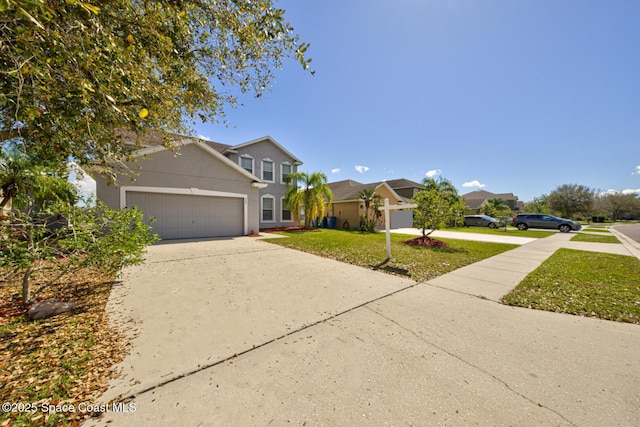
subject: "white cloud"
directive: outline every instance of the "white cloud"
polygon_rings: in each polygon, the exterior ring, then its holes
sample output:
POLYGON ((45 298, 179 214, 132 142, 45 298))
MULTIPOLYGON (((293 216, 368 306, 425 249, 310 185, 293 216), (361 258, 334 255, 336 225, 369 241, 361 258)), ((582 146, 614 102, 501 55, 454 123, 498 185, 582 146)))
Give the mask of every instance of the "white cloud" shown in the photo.
POLYGON ((627 195, 628 194, 640 194, 640 189, 625 189, 621 191, 613 189, 607 189, 609 190, 600 193, 600 195, 621 194, 627 195))
POLYGON ((211 138, 205 135, 197 135, 197 138, 200 139, 208 141, 212 141, 211 138))
POLYGON ((435 170, 430 170, 425 173, 425 176, 429 178, 431 178, 433 177, 441 174, 441 170, 439 169, 433 169, 435 170))
POLYGON ((369 167, 360 165, 356 165, 355 168, 356 171, 360 173, 363 173, 369 170, 369 167))
POLYGON ((338 174, 336 173, 340 173, 341 169, 339 168, 335 168, 331 170, 331 173, 338 174))
POLYGON ((640 194, 640 189, 627 189, 620 191, 624 194, 640 194))
POLYGON ((633 175, 640 175, 640 165, 636 166, 634 173, 633 171, 632 174, 633 175))
POLYGON ((475 187, 482 188, 487 186, 485 184, 481 184, 478 180, 472 180, 474 181, 466 182, 463 185, 463 187, 467 188, 471 187, 475 187))
POLYGON ((95 198, 96 186, 96 181, 83 171, 75 162, 72 161, 68 163, 68 168, 70 172, 68 180, 78 188, 80 195, 84 200, 91 197, 95 198))

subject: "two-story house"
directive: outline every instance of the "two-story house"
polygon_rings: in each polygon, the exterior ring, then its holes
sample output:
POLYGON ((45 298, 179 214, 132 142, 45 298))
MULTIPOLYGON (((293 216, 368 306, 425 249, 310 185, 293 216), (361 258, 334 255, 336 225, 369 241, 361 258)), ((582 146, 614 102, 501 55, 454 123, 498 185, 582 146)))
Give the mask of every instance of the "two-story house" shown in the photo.
MULTIPOLYGON (((136 206, 144 212, 145 219, 163 239, 195 238, 245 235, 258 232, 262 228, 280 227, 296 225, 284 201, 287 186, 284 180, 288 174, 296 171, 301 162, 272 138, 268 136, 234 146, 188 137, 150 132, 141 137, 143 147, 133 152, 133 157, 137 158, 137 163, 128 166, 138 174, 133 181, 127 174, 117 174, 115 185, 111 185, 98 169, 88 171, 96 181, 96 193, 98 198, 114 209, 136 206), (176 150, 165 147, 167 138, 176 150)), ((129 139, 134 140, 134 135, 126 135, 129 139)))

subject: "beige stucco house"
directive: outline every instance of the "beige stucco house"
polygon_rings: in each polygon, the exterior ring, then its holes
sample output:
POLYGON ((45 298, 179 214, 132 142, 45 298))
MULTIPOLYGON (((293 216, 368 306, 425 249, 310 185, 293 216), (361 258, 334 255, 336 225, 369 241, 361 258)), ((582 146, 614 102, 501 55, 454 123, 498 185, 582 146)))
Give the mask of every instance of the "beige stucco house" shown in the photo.
MULTIPOLYGON (((327 215, 337 217, 336 228, 345 229, 352 228, 358 228, 360 223, 360 216, 365 214, 365 208, 364 201, 360 199, 360 192, 367 189, 375 189, 374 194, 379 195, 383 201, 388 197, 390 205, 405 204, 409 203, 409 198, 399 195, 387 181, 365 184, 350 180, 345 180, 328 184, 333 193, 333 201, 331 205, 327 207, 327 215)), ((412 210, 395 210, 391 212, 391 228, 412 227, 412 210)), ((378 222, 378 227, 384 227, 384 216, 380 215, 378 222)), ((395 180, 402 181, 403 187, 408 188, 408 180, 395 180)), ((418 187, 421 185, 413 183, 418 187)))
POLYGON ((150 133, 144 137, 145 147, 134 152, 138 162, 132 166, 139 174, 133 182, 129 176, 118 175, 116 185, 109 183, 95 171, 90 172, 96 181, 96 196, 111 208, 120 209, 136 206, 144 212, 145 220, 149 221, 154 231, 164 239, 238 236, 258 232, 260 228, 295 224, 282 200, 287 187, 283 179, 302 163, 270 137, 265 137, 234 146, 194 138, 170 135, 175 150, 164 147, 158 133, 150 133))

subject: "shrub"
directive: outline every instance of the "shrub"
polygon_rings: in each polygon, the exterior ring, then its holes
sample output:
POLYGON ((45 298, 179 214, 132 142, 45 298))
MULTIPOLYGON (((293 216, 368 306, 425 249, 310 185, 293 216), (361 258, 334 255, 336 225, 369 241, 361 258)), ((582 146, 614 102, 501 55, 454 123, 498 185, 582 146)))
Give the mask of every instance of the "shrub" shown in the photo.
POLYGON ((96 267, 105 272, 116 274, 124 267, 141 263, 146 246, 158 240, 158 236, 150 233, 150 227, 144 223, 142 212, 135 209, 112 210, 99 201, 95 206, 87 207, 70 206, 61 203, 48 206, 36 212, 30 211, 10 212, 4 217, 0 226, 0 249, 2 254, 0 265, 22 275, 22 299, 25 304, 32 302, 41 290, 67 275, 89 266, 96 267), (31 278, 39 270, 54 270, 53 278, 31 294, 31 278))

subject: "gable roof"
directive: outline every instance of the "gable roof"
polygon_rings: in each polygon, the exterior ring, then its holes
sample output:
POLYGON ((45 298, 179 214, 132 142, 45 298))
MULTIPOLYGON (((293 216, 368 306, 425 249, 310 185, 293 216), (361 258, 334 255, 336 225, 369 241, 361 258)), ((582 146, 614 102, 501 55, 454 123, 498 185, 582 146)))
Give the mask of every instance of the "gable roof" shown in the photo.
POLYGON ((422 188, 422 184, 406 179, 402 178, 400 179, 390 180, 384 181, 393 189, 416 188, 422 188))
POLYGON ((497 194, 489 192, 484 190, 479 189, 466 194, 462 195, 466 200, 474 199, 479 199, 483 200, 487 199, 500 198, 507 200, 518 200, 517 196, 512 193, 503 193, 497 194))
POLYGON ((350 179, 327 184, 333 193, 333 201, 336 202, 360 200, 359 193, 364 190, 373 189, 377 190, 381 187, 386 187, 399 201, 406 203, 407 199, 397 194, 389 184, 386 181, 364 184, 350 179))
MULTIPOLYGON (((207 141, 195 138, 183 137, 181 140, 176 139, 172 141, 172 145, 176 147, 182 147, 190 144, 194 144, 212 156, 256 183, 263 184, 263 181, 234 162, 232 161, 217 150, 207 141)), ((158 152, 169 150, 170 149, 162 145, 155 145, 137 150, 131 154, 135 157, 140 157, 158 152)))
POLYGON ((300 166, 304 163, 296 157, 282 146, 270 136, 266 136, 233 146, 192 136, 186 136, 173 133, 152 130, 148 130, 143 133, 139 134, 131 130, 123 129, 116 132, 119 137, 136 145, 139 143, 144 147, 133 152, 136 153, 149 148, 158 147, 164 147, 167 145, 178 147, 184 145, 184 141, 188 140, 204 144, 217 152, 222 154, 233 153, 237 153, 237 149, 245 147, 262 142, 268 142, 272 144, 292 159, 296 166, 300 166))
POLYGON ((269 142, 275 146, 292 159, 293 159, 295 165, 299 166, 303 164, 299 159, 287 150, 276 141, 269 135, 259 138, 237 145, 230 147, 231 149, 236 150, 242 148, 265 141, 269 142))

